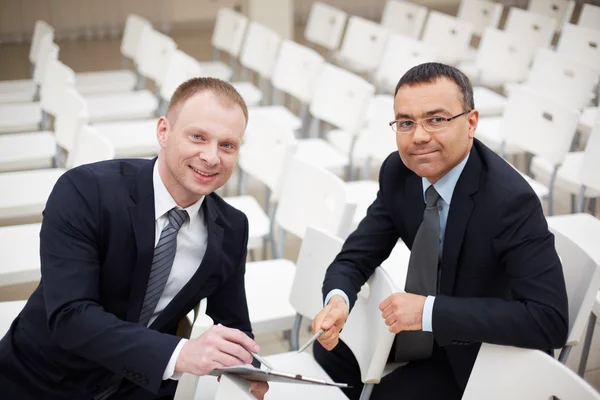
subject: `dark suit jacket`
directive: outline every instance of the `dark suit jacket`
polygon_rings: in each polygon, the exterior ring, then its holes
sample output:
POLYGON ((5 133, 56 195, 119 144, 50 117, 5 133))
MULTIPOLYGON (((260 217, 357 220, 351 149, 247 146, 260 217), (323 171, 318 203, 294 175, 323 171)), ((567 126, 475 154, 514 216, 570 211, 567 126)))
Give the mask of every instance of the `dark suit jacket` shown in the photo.
MULTIPOLYGON (((568 305, 562 267, 554 246, 554 236, 549 232, 540 202, 530 186, 511 166, 476 139, 469 158, 454 190, 448 216, 443 247, 440 288, 434 304, 432 319, 433 334, 438 345, 444 347, 458 383, 464 390, 481 342, 538 349, 558 348, 565 344, 568 332, 568 305)), ((346 241, 341 252, 328 269, 323 286, 324 295, 338 287, 348 295, 352 307, 360 288, 381 262, 387 258, 400 237, 410 249, 423 217, 424 205, 421 179, 403 164, 398 153, 394 151, 383 164, 380 173, 380 189, 365 218, 346 241)))
POLYGON ((131 393, 127 398, 154 398, 156 394, 174 393, 175 381, 161 381, 164 370, 180 338, 174 336, 178 323, 202 298, 208 298, 207 313, 218 323, 241 330, 251 335, 244 285, 244 277, 248 230, 247 216, 225 203, 216 193, 206 196, 203 207, 208 234, 207 249, 201 264, 191 279, 161 313, 148 329, 137 324, 144 297, 153 256, 155 236, 153 177, 154 160, 116 160, 82 166, 66 172, 56 184, 44 210, 41 232, 41 282, 0 344, 0 383, 3 375, 20 399, 90 399, 94 392, 102 389, 113 373, 125 378, 123 389, 131 393))

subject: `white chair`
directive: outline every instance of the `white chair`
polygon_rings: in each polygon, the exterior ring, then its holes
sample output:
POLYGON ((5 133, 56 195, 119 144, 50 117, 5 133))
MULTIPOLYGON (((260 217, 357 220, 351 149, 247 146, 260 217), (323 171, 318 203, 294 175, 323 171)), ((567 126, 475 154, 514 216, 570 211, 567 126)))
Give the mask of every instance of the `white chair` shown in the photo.
POLYGON ((313 50, 289 40, 284 40, 281 45, 271 79, 271 83, 273 87, 273 106, 249 107, 249 123, 248 130, 252 129, 251 125, 255 125, 263 123, 271 123, 293 131, 299 131, 303 128, 308 112, 308 105, 312 97, 315 85, 324 63, 323 57, 313 50), (281 95, 288 95, 300 101, 300 116, 296 115, 282 104, 281 95))
POLYGON ((259 88, 250 82, 232 82, 232 84, 240 94, 248 107, 255 106, 263 102, 265 94, 268 90, 267 84, 271 77, 281 41, 280 36, 273 30, 261 24, 252 21, 249 25, 240 57, 240 62, 242 67, 241 76, 244 81, 249 70, 258 76, 259 88))
MULTIPOLYGON (((4 191, 4 195, 0 199, 0 225, 9 225, 17 223, 40 221, 42 211, 55 183, 66 170, 62 168, 47 169, 0 173, 0 184, 4 191)), ((79 133, 77 140, 72 149, 68 149, 67 168, 72 168, 87 163, 110 159, 114 157, 114 152, 108 140, 97 133, 92 127, 84 126, 79 133)))
POLYGON ((458 20, 469 21, 473 27, 473 34, 478 36, 482 35, 487 27, 497 28, 503 11, 503 4, 488 0, 461 0, 457 15, 458 20))
POLYGON ((15 301, 6 301, 0 302, 0 338, 4 337, 9 330, 12 323, 25 306, 26 301, 22 300, 15 301))
POLYGON ((555 19, 555 28, 556 32, 560 32, 562 26, 569 21, 574 10, 575 4, 575 0, 529 0, 527 10, 537 14, 543 15, 555 19))
MULTIPOLYGON (((358 362, 364 387, 361 399, 368 399, 375 384, 380 382, 395 335, 390 332, 380 315, 379 304, 387 297, 393 293, 398 291, 388 273, 383 268, 377 268, 359 294, 356 303, 351 311, 340 337, 353 353, 358 362)), ((269 362, 279 370, 286 371, 292 371, 308 376, 330 380, 326 373, 310 354, 292 352, 265 357, 269 362)), ((310 398, 345 399, 346 397, 339 389, 308 385, 292 385, 273 382, 270 386, 269 393, 274 398, 283 398, 293 400, 310 398)))
POLYGON ((600 6, 584 3, 582 7, 577 25, 583 27, 597 30, 600 25, 600 6))
MULTIPOLYGON (((35 100, 36 93, 41 82, 37 82, 33 79, 19 79, 21 80, 0 81, 0 104, 35 100)), ((35 23, 29 54, 29 60, 32 66, 33 71, 40 57, 42 38, 48 35, 47 42, 52 43, 54 39, 54 28, 44 21, 38 19, 35 23)), ((43 53, 41 59, 47 58, 43 53)))
POLYGON ((564 25, 556 47, 556 51, 561 54, 574 58, 588 65, 600 74, 600 30, 580 26, 568 23, 564 25))
POLYGON ((398 34, 415 39, 419 39, 424 26, 428 11, 427 7, 402 0, 387 0, 382 13, 381 22, 382 26, 398 34))
POLYGON ((417 65, 427 62, 432 62, 437 60, 439 50, 435 47, 422 42, 422 41, 399 34, 394 33, 389 36, 378 67, 375 71, 373 80, 377 88, 380 93, 394 93, 396 85, 402 76, 411 68, 417 65))
POLYGON ((235 61, 239 55, 241 50, 244 36, 248 23, 248 18, 244 15, 228 8, 222 7, 218 11, 212 36, 211 43, 214 49, 214 61, 209 61, 201 62, 200 65, 206 76, 217 78, 223 80, 228 81, 232 78, 235 65, 235 61), (229 56, 229 65, 226 64, 219 60, 221 51, 225 53, 229 56))
POLYGON ((344 30, 348 14, 342 10, 316 0, 311 7, 304 33, 304 36, 308 43, 315 44, 320 46, 328 50, 328 60, 331 60, 334 51, 339 48, 344 30))
POLYGON ((600 394, 580 377, 563 365, 548 355, 538 350, 525 349, 487 344, 482 344, 462 398, 464 400, 478 400, 482 399, 493 400, 507 399, 522 400, 558 398, 562 400, 600 400, 600 394))
POLYGON ((514 7, 510 7, 505 25, 504 30, 526 38, 536 43, 537 46, 550 47, 554 33, 556 23, 556 19, 550 17, 514 7))
MULTIPOLYGON (((41 227, 41 223, 6 226, 0 227, 0 288, 7 286, 28 283, 39 282, 41 275, 41 267, 39 251, 40 243, 39 235, 41 227)), ((3 335, 0 328, 0 336, 3 335)), ((2 314, 0 310, 0 319, 2 314)))
POLYGON ((374 22, 358 16, 351 16, 349 20, 340 50, 336 57, 338 64, 353 72, 360 74, 370 74, 376 69, 383 55, 384 50, 390 31, 385 27, 374 22))
POLYGON ((455 17, 435 11, 430 11, 423 33, 421 40, 425 43, 435 47, 439 50, 438 58, 441 62, 454 65, 461 61, 469 58, 469 47, 471 38, 473 31, 473 25, 467 21, 460 20, 455 17))

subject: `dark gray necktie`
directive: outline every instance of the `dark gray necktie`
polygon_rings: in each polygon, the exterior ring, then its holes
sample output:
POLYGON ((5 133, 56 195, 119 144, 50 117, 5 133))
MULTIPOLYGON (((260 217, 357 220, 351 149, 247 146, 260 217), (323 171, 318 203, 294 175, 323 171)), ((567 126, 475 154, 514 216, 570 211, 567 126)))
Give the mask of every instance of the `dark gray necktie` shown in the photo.
POLYGON ((163 292, 171 270, 176 252, 177 234, 179 230, 188 217, 187 211, 174 208, 168 212, 168 224, 163 228, 158 242, 154 250, 153 260, 145 295, 139 319, 139 324, 145 326, 148 324, 155 310, 159 300, 163 292))
MULTIPOLYGON (((440 197, 432 184, 426 191, 427 200, 422 222, 418 230, 414 240, 409 261, 405 290, 405 292, 427 296, 436 294, 438 279, 438 265, 440 246, 440 222, 437 204, 440 197)), ((396 336, 395 351, 395 361, 407 361, 430 358, 433 347, 433 332, 413 331, 403 331, 396 336)))

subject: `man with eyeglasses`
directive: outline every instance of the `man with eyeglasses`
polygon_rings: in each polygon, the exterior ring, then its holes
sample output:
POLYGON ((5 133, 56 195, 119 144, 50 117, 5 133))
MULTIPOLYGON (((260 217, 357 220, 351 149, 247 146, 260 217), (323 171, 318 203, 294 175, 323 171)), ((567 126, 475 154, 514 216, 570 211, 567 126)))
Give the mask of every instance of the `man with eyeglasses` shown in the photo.
POLYGON ((400 80, 395 91, 394 120, 389 123, 395 133, 398 149, 385 160, 380 171, 380 189, 365 218, 345 242, 342 250, 327 270, 323 286, 324 308, 313 320, 313 331, 325 330, 314 347, 314 356, 334 381, 348 383, 354 387, 344 390, 350 399, 359 399, 363 386, 357 361, 348 347, 339 340, 339 334, 362 286, 377 267, 387 258, 400 238, 411 250, 405 289, 389 297, 380 304, 381 317, 396 336, 388 362, 409 362, 387 375, 374 387, 371 399, 461 399, 482 342, 551 351, 564 345, 568 334, 568 304, 562 267, 538 197, 516 170, 474 137, 478 122, 471 84, 462 72, 445 64, 427 63, 412 68, 400 80))

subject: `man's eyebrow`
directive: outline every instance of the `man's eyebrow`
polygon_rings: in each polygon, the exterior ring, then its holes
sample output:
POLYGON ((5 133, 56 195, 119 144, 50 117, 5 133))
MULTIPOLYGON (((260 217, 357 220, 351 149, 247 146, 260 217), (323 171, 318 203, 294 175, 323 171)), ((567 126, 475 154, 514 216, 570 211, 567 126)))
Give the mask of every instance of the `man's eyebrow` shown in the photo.
MULTIPOLYGON (((427 111, 421 115, 428 117, 428 116, 432 116, 441 113, 448 113, 448 111, 443 108, 438 108, 433 110, 427 111)), ((403 119, 409 119, 413 120, 414 118, 413 116, 406 114, 402 113, 398 113, 394 116, 396 120, 403 119)))

